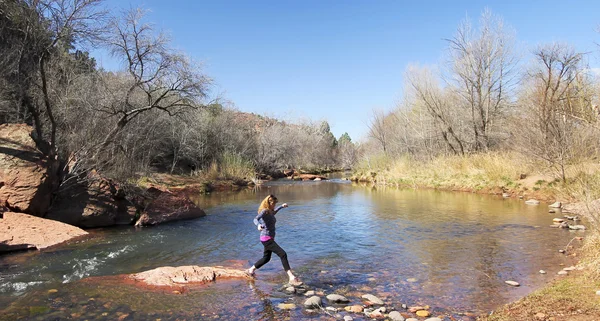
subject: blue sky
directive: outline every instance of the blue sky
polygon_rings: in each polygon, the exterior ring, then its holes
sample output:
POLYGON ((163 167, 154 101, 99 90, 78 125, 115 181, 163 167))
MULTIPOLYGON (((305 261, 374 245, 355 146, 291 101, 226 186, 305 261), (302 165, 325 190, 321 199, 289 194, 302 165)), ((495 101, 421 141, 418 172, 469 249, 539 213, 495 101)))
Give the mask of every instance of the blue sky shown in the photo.
MULTIPOLYGON (((107 5, 114 10, 131 6, 149 9, 147 20, 171 35, 174 47, 203 62, 205 73, 215 81, 213 92, 233 102, 239 110, 256 113, 294 122, 309 119, 314 121, 327 120, 335 137, 347 132, 355 142, 368 134, 368 123, 374 109, 390 111, 402 97, 403 74, 408 64, 440 64, 447 44, 443 39, 452 37, 461 21, 468 17, 475 24, 484 9, 488 8, 516 31, 516 40, 525 53, 524 60, 529 59, 527 53, 538 44, 556 41, 571 43, 579 51, 590 52, 590 63, 594 66, 600 57, 599 47, 600 1, 405 1, 332 1, 328 0, 312 1, 175 1, 153 0, 107 0, 107 5)), ((98 64, 108 69, 115 69, 115 63, 111 58, 97 55, 98 64)))

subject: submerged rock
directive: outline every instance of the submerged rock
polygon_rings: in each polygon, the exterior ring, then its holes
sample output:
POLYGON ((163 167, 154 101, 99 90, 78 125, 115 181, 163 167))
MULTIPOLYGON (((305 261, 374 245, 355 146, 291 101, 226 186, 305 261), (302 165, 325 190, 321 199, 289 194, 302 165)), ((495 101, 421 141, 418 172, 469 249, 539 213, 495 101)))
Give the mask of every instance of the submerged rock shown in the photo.
POLYGON ((129 278, 143 282, 147 285, 160 286, 175 286, 192 283, 205 283, 215 281, 218 279, 228 279, 232 278, 243 279, 250 279, 251 277, 243 270, 220 267, 183 266, 173 267, 162 267, 147 271, 130 275, 129 278))
POLYGON ((0 220, 0 252, 3 252, 33 248, 38 249, 43 249, 66 241, 81 236, 89 234, 80 228, 59 222, 21 213, 5 212, 0 220))
POLYGON ((540 201, 534 199, 530 199, 524 202, 527 204, 532 205, 539 205, 540 203, 540 201))

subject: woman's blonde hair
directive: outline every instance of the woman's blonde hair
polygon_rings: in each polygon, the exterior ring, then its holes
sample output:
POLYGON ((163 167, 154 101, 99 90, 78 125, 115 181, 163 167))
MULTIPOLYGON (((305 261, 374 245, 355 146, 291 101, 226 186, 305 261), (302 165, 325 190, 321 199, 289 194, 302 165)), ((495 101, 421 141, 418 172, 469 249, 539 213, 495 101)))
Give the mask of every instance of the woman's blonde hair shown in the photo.
POLYGON ((262 201, 258 209, 258 213, 260 214, 264 209, 272 210, 270 211, 274 210, 275 204, 276 204, 278 200, 277 197, 271 194, 270 194, 262 201))

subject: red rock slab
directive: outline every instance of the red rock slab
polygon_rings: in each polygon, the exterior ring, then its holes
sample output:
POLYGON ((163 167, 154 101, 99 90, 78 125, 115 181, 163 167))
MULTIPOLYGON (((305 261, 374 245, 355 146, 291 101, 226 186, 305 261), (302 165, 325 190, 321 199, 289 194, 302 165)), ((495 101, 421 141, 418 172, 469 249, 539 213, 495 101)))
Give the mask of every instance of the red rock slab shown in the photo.
POLYGON ((218 279, 252 279, 244 270, 220 267, 203 267, 195 266, 161 267, 151 270, 130 275, 131 279, 144 282, 146 285, 155 286, 179 286, 187 284, 214 282, 218 279))
POLYGON ((9 212, 5 212, 0 220, 0 252, 3 252, 33 248, 42 249, 55 245, 80 236, 89 234, 80 228, 56 221, 46 219, 22 213, 9 212))

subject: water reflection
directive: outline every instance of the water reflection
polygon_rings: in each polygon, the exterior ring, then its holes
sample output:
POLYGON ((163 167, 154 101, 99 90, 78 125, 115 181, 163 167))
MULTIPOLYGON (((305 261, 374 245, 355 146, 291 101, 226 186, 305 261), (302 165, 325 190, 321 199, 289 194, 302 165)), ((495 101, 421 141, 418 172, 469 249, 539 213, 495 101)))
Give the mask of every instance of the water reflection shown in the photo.
MULTIPOLYGON (((302 297, 290 297, 276 290, 286 279, 278 260, 273 260, 259 271, 257 284, 242 284, 234 291, 215 288, 191 291, 184 297, 167 297, 174 310, 166 314, 148 304, 133 301, 132 296, 143 296, 149 302, 165 300, 164 294, 140 293, 117 284, 100 286, 76 281, 86 277, 133 273, 165 265, 232 265, 247 266, 263 254, 253 220, 259 203, 266 195, 273 194, 291 206, 278 214, 278 242, 287 252, 292 266, 308 285, 328 292, 343 292, 358 297, 365 292, 373 292, 396 304, 429 304, 438 312, 448 310, 485 312, 527 293, 544 283, 547 277, 538 273, 541 268, 551 275, 562 268, 558 264, 571 264, 557 250, 564 247, 576 232, 548 228, 553 216, 548 214, 546 207, 525 205, 522 201, 481 195, 423 190, 374 189, 341 181, 301 182, 282 180, 250 190, 199 195, 193 200, 207 211, 207 217, 142 229, 124 228, 95 230, 89 239, 41 253, 25 253, 0 257, 0 306, 26 306, 45 298, 49 288, 70 289, 71 297, 59 299, 79 302, 91 295, 109 297, 141 315, 147 310, 164 319, 202 315, 207 308, 227 316, 253 315, 252 319, 309 318, 302 309, 283 312, 274 307, 279 303, 291 300, 301 305, 302 297), (520 288, 507 287, 504 280, 516 280, 522 284, 520 288), (177 311, 185 308, 191 314, 179 315, 177 311)), ((83 309, 80 303, 73 306, 83 309)))

